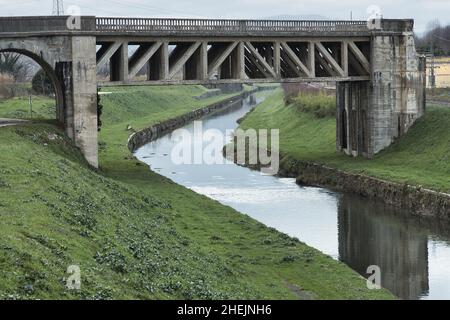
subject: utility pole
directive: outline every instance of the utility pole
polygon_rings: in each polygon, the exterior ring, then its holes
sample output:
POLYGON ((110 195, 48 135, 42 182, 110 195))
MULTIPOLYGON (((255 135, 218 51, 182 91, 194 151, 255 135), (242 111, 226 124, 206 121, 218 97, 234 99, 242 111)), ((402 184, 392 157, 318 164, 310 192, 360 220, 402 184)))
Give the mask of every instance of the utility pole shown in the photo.
POLYGON ((33 113, 32 102, 32 97, 30 94, 29 99, 29 105, 30 115, 30 119, 34 118, 33 117, 33 113))
POLYGON ((64 15, 64 5, 63 0, 53 0, 53 15, 59 16, 64 15))
POLYGON ((431 56, 431 62, 429 80, 431 89, 434 91, 436 87, 436 83, 435 66, 435 56, 434 41, 434 37, 432 37, 431 42, 430 52, 431 56))

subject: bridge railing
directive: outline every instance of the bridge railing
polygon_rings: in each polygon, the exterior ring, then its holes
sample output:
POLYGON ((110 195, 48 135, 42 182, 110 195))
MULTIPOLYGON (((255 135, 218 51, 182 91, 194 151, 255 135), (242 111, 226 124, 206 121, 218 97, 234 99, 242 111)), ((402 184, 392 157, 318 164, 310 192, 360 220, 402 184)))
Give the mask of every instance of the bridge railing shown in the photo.
POLYGON ((329 32, 338 31, 368 31, 367 21, 302 21, 254 20, 225 20, 221 19, 217 20, 197 19, 147 18, 118 18, 102 17, 96 19, 97 31, 104 32, 133 32, 137 31, 144 32, 151 32, 155 31, 168 32, 198 32, 205 31, 209 32, 214 31, 218 32, 241 33, 276 32, 300 32, 325 31, 329 32))

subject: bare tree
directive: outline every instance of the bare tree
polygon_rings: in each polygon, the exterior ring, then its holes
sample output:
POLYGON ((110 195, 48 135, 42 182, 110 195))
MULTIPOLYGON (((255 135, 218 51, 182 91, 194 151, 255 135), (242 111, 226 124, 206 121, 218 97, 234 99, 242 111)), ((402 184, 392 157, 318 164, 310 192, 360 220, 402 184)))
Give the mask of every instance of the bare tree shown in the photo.
POLYGON ((433 20, 427 24, 426 33, 421 37, 416 38, 418 50, 422 52, 433 53, 438 56, 443 55, 450 55, 450 26, 442 26, 439 20, 433 20))
POLYGON ((0 56, 0 73, 12 76, 16 81, 18 75, 23 67, 24 66, 19 63, 20 56, 19 54, 9 53, 1 53, 0 56))

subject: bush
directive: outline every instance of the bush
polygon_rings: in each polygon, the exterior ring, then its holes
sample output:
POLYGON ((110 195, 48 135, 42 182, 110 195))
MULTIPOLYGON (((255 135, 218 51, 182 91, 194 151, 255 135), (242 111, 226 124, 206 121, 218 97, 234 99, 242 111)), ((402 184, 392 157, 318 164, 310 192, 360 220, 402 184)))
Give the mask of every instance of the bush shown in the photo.
POLYGON ((23 71, 25 67, 23 63, 21 62, 19 53, 17 54, 9 52, 3 52, 5 53, 0 53, 0 73, 8 75, 17 80, 23 72, 21 71, 23 71))
POLYGON ((317 94, 306 93, 301 93, 293 100, 293 104, 299 111, 304 112, 313 113, 315 117, 319 118, 332 117, 336 116, 336 101, 334 96, 328 95, 322 92, 317 94))
POLYGON ((32 81, 32 88, 34 92, 40 95, 49 96, 54 94, 54 90, 53 85, 51 80, 47 74, 43 69, 40 69, 33 78, 32 81))

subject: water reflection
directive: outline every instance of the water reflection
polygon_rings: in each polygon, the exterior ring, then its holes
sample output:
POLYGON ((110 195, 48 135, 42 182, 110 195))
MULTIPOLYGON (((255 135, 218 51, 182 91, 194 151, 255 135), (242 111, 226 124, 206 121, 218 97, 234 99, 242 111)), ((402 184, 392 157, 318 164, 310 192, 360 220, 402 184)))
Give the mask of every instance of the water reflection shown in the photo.
POLYGON ((363 198, 349 195, 342 195, 338 205, 339 255, 341 260, 365 277, 368 266, 375 265, 381 267, 382 285, 401 298, 406 299, 416 299, 429 292, 428 249, 428 238, 426 233, 418 227, 413 219, 393 215, 392 210, 379 203, 373 202, 363 198))

